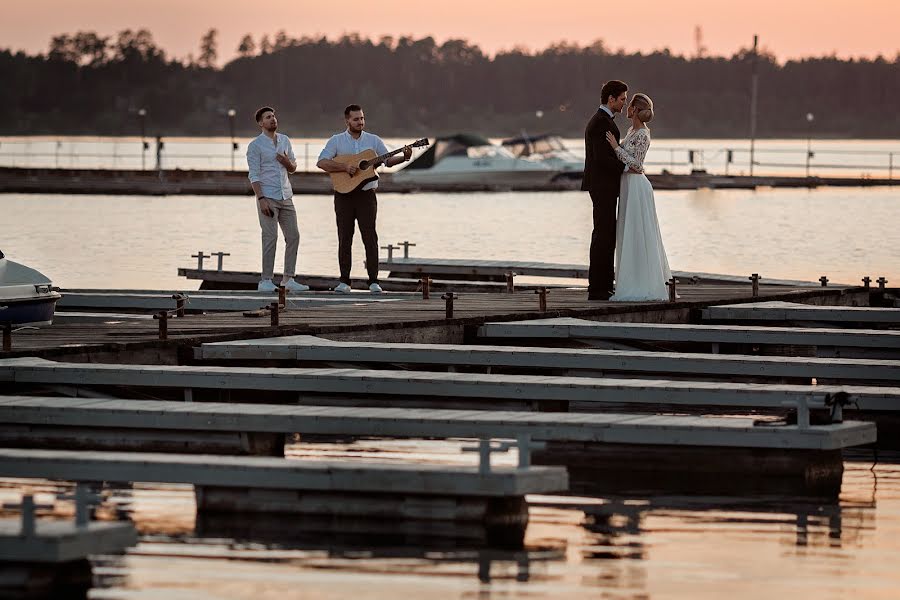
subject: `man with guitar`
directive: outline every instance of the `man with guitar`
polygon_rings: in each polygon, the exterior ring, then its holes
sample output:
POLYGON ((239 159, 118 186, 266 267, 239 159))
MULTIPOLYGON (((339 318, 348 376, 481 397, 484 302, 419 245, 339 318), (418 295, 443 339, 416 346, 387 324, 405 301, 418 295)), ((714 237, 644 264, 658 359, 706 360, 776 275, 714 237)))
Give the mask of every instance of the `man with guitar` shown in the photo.
MULTIPOLYGON (((335 160, 348 156, 356 155, 367 150, 373 150, 378 156, 390 154, 381 138, 365 131, 365 115, 360 105, 352 104, 345 108, 344 115, 347 126, 346 130, 331 137, 318 157, 317 167, 332 174, 345 173, 352 179, 365 171, 368 176, 359 178, 359 184, 345 193, 335 189, 334 202, 338 235, 338 259, 340 271, 340 282, 333 290, 339 293, 350 293, 351 281, 352 243, 355 230, 355 222, 359 223, 360 232, 365 249, 369 288, 372 293, 381 293, 382 289, 378 282, 379 249, 376 228, 377 200, 375 191, 378 185, 373 169, 377 164, 369 164, 362 170, 357 162, 335 160)), ((402 150, 403 157, 396 156, 383 159, 383 164, 389 167, 409 160, 412 154, 411 146, 405 146, 402 150)))

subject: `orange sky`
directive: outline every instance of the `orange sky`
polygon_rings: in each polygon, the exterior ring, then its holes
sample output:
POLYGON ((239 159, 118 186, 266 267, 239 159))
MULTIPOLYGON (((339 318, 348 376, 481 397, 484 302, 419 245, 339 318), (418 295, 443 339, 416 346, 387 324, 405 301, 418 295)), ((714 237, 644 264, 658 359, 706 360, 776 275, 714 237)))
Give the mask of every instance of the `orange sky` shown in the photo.
POLYGON ((52 34, 86 29, 107 35, 126 28, 148 28, 167 53, 181 58, 197 51, 199 38, 210 26, 220 29, 220 58, 230 59, 242 34, 261 35, 283 29, 293 36, 322 34, 333 37, 345 32, 358 32, 369 36, 392 35, 433 36, 440 42, 451 37, 466 38, 490 52, 519 45, 534 49, 562 39, 584 44, 600 38, 611 48, 645 52, 668 47, 675 53, 694 54, 696 25, 702 27, 704 43, 712 54, 728 55, 751 42, 754 33, 760 34, 762 46, 782 60, 804 56, 830 54, 873 57, 880 53, 892 60, 900 51, 900 0, 634 0, 603 3, 597 0, 383 0, 356 2, 296 0, 65 0, 1 0, 0 48, 22 49, 31 53, 44 52, 52 34))

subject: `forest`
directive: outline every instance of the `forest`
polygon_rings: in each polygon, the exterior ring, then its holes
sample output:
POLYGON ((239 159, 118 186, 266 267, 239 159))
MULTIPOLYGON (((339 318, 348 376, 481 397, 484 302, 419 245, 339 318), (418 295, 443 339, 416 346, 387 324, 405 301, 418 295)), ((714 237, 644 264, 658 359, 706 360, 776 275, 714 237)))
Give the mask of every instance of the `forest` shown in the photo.
POLYGON ((610 50, 601 40, 585 46, 561 42, 539 50, 511 49, 490 56, 469 41, 458 39, 437 43, 433 38, 344 36, 337 39, 248 34, 221 65, 218 32, 211 28, 199 41, 197 54, 183 58, 169 57, 147 30, 126 30, 110 37, 87 31, 53 36, 46 53, 34 55, 0 49, 0 135, 140 135, 230 136, 256 135, 253 113, 261 105, 274 105, 283 131, 294 137, 321 137, 343 129, 343 107, 354 102, 365 107, 368 129, 389 137, 433 136, 463 131, 495 136, 548 132, 577 137, 600 102, 600 88, 606 79, 621 79, 653 98, 657 115, 652 125, 655 136, 703 138, 747 138, 750 130, 750 90, 753 70, 758 71, 758 137, 900 138, 900 56, 850 60, 827 56, 779 63, 772 55, 745 48, 730 56, 685 57, 664 51, 645 54, 610 50))

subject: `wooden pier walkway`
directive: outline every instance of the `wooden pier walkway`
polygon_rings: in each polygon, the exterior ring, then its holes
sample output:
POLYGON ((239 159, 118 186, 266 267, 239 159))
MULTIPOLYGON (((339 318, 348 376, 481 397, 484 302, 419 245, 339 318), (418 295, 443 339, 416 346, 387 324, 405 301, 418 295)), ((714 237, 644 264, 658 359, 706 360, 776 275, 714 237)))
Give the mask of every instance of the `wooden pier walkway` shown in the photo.
POLYGON ((530 406, 545 403, 552 406, 582 403, 595 406, 612 403, 695 406, 718 406, 784 409, 788 406, 821 406, 839 394, 861 410, 900 411, 900 388, 868 386, 827 386, 550 376, 322 368, 282 368, 91 364, 54 362, 39 358, 0 359, 0 381, 18 385, 106 386, 126 386, 132 388, 172 388, 177 389, 248 390, 257 395, 266 392, 291 392, 293 399, 306 403, 349 402, 364 405, 442 407, 463 403, 467 406, 490 408, 509 403, 530 406))
MULTIPOLYGON (((0 426, 37 426, 41 429, 63 427, 89 428, 95 431, 90 435, 121 439, 139 430, 181 430, 197 432, 287 433, 415 438, 518 438, 524 435, 534 440, 648 445, 832 450, 875 442, 876 435, 874 423, 848 422, 803 427, 774 422, 758 422, 754 419, 680 415, 540 413, 516 411, 477 411, 403 408, 399 409, 322 406, 288 406, 230 403, 192 403, 161 401, 109 400, 10 396, 0 398, 0 426)), ((22 431, 23 440, 33 433, 22 431)), ((0 433, 8 442, 9 435, 0 433)))
MULTIPOLYGON (((637 303, 588 302, 585 290, 555 289, 548 291, 545 311, 541 310, 539 295, 528 291, 517 291, 513 294, 461 293, 453 300, 452 317, 448 319, 446 302, 436 293, 426 300, 419 294, 410 299, 392 302, 368 301, 372 295, 363 293, 357 302, 327 302, 322 305, 288 309, 280 312, 278 325, 272 326, 267 312, 252 319, 239 312, 192 315, 167 319, 167 341, 159 340, 159 321, 143 319, 117 319, 113 316, 106 322, 98 322, 95 314, 89 321, 69 320, 41 329, 26 329, 12 333, 12 349, 0 356, 54 356, 144 353, 143 362, 150 355, 163 356, 167 350, 172 361, 179 347, 203 342, 297 334, 338 335, 358 339, 378 339, 382 341, 464 342, 465 328, 498 321, 529 320, 551 317, 587 317, 613 321, 690 322, 695 310, 717 304, 760 300, 750 296, 749 281, 747 286, 711 285, 687 285, 679 288, 681 297, 677 302, 637 303)), ((759 293, 768 299, 831 304, 868 301, 868 292, 862 289, 763 287, 759 293)), ((171 300, 170 310, 175 310, 175 300, 171 300)))
POLYGON ((846 356, 854 350, 872 357, 900 358, 900 331, 881 330, 775 327, 736 325, 701 325, 674 323, 632 323, 604 322, 564 317, 543 319, 485 323, 478 330, 479 337, 488 340, 506 339, 551 340, 577 340, 587 342, 606 340, 624 343, 649 342, 695 344, 709 344, 715 352, 721 345, 762 346, 801 346, 814 348, 819 356, 846 356))
POLYGON ((694 379, 709 378, 755 377, 768 379, 787 378, 828 380, 838 382, 900 382, 900 366, 896 361, 880 360, 715 354, 614 350, 587 348, 554 348, 515 346, 397 343, 335 341, 313 336, 302 335, 205 343, 194 349, 194 356, 199 360, 255 362, 277 360, 306 363, 337 363, 342 366, 375 364, 458 367, 482 367, 491 372, 495 369, 526 369, 532 373, 542 371, 588 373, 597 376, 616 373, 671 375, 683 375, 694 379))
POLYGON ((712 306, 701 310, 704 321, 731 321, 750 322, 759 321, 783 324, 797 322, 816 322, 849 326, 861 325, 900 328, 900 308, 851 307, 839 306, 812 306, 806 304, 778 301, 712 306))

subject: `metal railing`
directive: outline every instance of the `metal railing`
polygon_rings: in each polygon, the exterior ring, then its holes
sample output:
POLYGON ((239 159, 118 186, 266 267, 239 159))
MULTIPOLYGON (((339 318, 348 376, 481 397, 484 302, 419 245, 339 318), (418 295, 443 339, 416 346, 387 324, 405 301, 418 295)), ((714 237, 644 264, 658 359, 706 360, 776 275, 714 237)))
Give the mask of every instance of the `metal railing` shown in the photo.
MULTIPOLYGON (((135 138, 29 138, 0 140, 0 167, 136 170, 140 169, 157 170, 185 169, 246 171, 243 159, 247 143, 233 143, 231 139, 164 138, 161 145, 155 140, 135 138)), ((754 153, 755 175, 791 175, 824 176, 830 173, 853 177, 894 179, 895 167, 900 167, 900 149, 877 150, 818 147, 811 151, 808 141, 807 147, 756 147, 754 153)), ((650 173, 662 171, 677 173, 703 170, 716 175, 746 174, 750 169, 750 149, 740 147, 703 147, 699 143, 695 146, 671 146, 661 145, 652 147, 645 163, 650 173)), ((295 140, 293 144, 299 171, 316 171, 315 163, 325 140, 295 140)), ((821 144, 836 143, 829 140, 821 144)))

